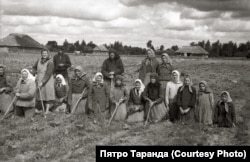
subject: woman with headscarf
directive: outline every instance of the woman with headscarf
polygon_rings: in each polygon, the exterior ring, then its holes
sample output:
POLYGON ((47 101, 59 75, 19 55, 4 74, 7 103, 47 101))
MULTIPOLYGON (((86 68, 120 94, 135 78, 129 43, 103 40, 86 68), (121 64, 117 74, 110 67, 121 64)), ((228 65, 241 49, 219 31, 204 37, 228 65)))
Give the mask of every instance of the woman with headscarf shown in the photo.
POLYGON ((168 54, 167 53, 163 53, 161 56, 162 62, 157 68, 157 72, 159 76, 159 80, 161 84, 163 89, 164 89, 164 93, 166 89, 166 86, 167 82, 171 81, 171 78, 172 72, 174 69, 173 64, 172 66, 172 61, 168 54))
POLYGON ((71 113, 79 114, 82 113, 87 113, 87 104, 88 92, 90 87, 90 83, 89 78, 85 72, 84 74, 83 68, 80 66, 76 66, 74 70, 74 77, 70 80, 69 87, 69 103, 71 106, 71 113), (75 112, 72 112, 72 109, 76 106, 75 112), (76 104, 79 99, 80 99, 80 101, 77 106, 76 104))
POLYGON ((69 88, 64 77, 62 76, 64 75, 59 74, 57 76, 56 74, 55 91, 55 97, 56 95, 55 103, 53 108, 54 108, 56 112, 65 112, 65 114, 68 110, 67 109, 68 101, 67 103, 68 97, 69 88))
MULTIPOLYGON (((12 92, 12 88, 10 84, 8 83, 5 73, 5 69, 4 65, 0 64, 0 104, 1 102, 0 107, 0 112, 1 112, 5 113, 8 107, 12 100, 13 96, 11 93, 12 92)), ((13 110, 13 107, 10 109, 13 110)))
POLYGON ((31 73, 27 69, 23 69, 21 72, 21 77, 17 83, 16 87, 15 88, 15 95, 17 98, 15 105, 15 107, 16 115, 22 117, 31 117, 34 115, 32 109, 33 108, 35 107, 35 102, 36 84, 34 78, 31 73))
POLYGON ((196 108, 198 112, 197 115, 199 123, 202 123, 208 125, 212 125, 213 123, 213 110, 214 100, 214 96, 206 81, 201 81, 199 84, 199 89, 197 97, 197 104, 196 108))
POLYGON ((136 79, 135 82, 135 87, 130 90, 130 93, 128 103, 128 115, 127 122, 140 122, 144 121, 144 103, 143 99, 142 94, 144 91, 145 87, 141 80, 140 79, 136 79))
MULTIPOLYGON (((38 101, 37 103, 45 102, 44 103, 47 115, 49 112, 49 110, 54 102, 55 98, 54 80, 53 73, 54 69, 54 65, 52 60, 49 54, 48 50, 44 49, 41 52, 41 58, 37 60, 37 61, 33 67, 33 72, 37 74, 36 79, 38 90, 36 94, 36 100, 38 101)), ((41 104, 37 104, 36 107, 38 109, 37 112, 41 112, 42 108, 40 107, 42 106, 41 104)))
POLYGON ((220 96, 220 99, 217 104, 215 109, 214 118, 214 124, 216 124, 220 127, 235 127, 236 123, 236 117, 235 108, 232 100, 230 96, 229 92, 225 91, 223 91, 220 96))
POLYGON ((127 89, 125 84, 123 82, 123 77, 121 75, 117 75, 115 78, 115 85, 111 92, 110 101, 111 99, 111 116, 114 112, 116 107, 118 107, 117 110, 114 115, 113 119, 118 121, 122 121, 126 119, 127 113, 126 102, 128 101, 129 97, 129 93, 127 89))
POLYGON ((150 77, 149 77, 151 73, 156 73, 157 71, 157 67, 159 66, 159 62, 157 60, 155 56, 155 52, 151 49, 148 49, 147 52, 147 56, 142 62, 140 67, 138 71, 139 71, 139 79, 145 84, 143 85, 147 85, 150 81, 150 77))
POLYGON ((192 86, 192 79, 190 75, 186 75, 184 78, 184 85, 179 88, 177 95, 177 105, 179 109, 180 113, 180 119, 183 125, 184 124, 193 123, 195 120, 195 113, 194 108, 195 110, 196 96, 196 91, 195 87, 192 86))
POLYGON ((103 62, 101 72, 103 74, 105 83, 110 87, 111 85, 111 80, 117 75, 122 75, 124 72, 124 66, 122 61, 117 51, 113 49, 110 49, 109 52, 109 58, 108 58, 103 62))
POLYGON ((179 109, 177 105, 177 94, 178 90, 183 84, 180 78, 180 72, 176 70, 175 69, 172 73, 172 81, 168 82, 166 86, 165 97, 165 103, 169 112, 169 118, 171 122, 174 122, 179 120, 179 109))
POLYGON ((88 107, 90 110, 90 114, 94 116, 94 123, 96 123, 96 118, 101 115, 105 119, 109 118, 110 114, 109 107, 109 91, 107 86, 104 82, 102 73, 98 72, 97 72, 94 77, 92 81, 92 85, 89 91, 88 96, 88 107))
POLYGON ((147 120, 147 116, 150 109, 149 120, 150 121, 154 121, 152 122, 156 123, 162 120, 166 117, 167 110, 164 103, 164 93, 162 88, 161 90, 161 85, 159 82, 157 73, 154 73, 150 74, 150 82, 146 87, 143 93, 143 97, 146 102, 145 109, 145 117, 147 120))

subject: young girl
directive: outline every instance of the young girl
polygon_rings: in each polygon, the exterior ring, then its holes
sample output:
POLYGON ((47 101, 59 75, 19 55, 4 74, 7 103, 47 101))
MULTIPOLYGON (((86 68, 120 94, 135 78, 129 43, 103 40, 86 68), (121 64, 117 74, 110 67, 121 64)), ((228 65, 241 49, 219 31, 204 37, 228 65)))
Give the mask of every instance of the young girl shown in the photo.
POLYGON ((86 74, 85 72, 84 74, 82 67, 80 66, 76 66, 74 70, 74 77, 70 80, 69 87, 69 102, 71 106, 71 113, 75 113, 77 114, 82 113, 86 113, 86 104, 88 95, 88 91, 90 87, 90 84, 89 79, 86 74), (77 106, 76 104, 79 99, 80 99, 80 101, 77 106), (75 112, 72 112, 72 109, 75 108, 75 112))
MULTIPOLYGON (((6 78, 4 65, 0 64, 0 104, 1 102, 0 107, 0 112, 6 113, 4 112, 6 112, 8 107, 12 100, 13 96, 11 94, 12 89, 10 85, 7 81, 7 78, 6 78)), ((11 109, 12 112, 13 108, 13 106, 11 109)))
POLYGON ((196 101, 196 90, 192 85, 192 79, 190 75, 186 75, 184 78, 184 85, 179 88, 177 95, 177 104, 179 108, 180 114, 180 119, 183 125, 184 124, 191 123, 195 121, 194 112, 195 105, 196 101))
POLYGON ((213 94, 206 81, 201 81, 199 84, 199 89, 197 97, 197 109, 198 113, 197 115, 199 123, 202 123, 208 125, 212 125, 213 123, 212 118, 213 112, 214 98, 213 94))
MULTIPOLYGON (((98 72, 99 73, 96 73, 93 79, 93 83, 89 91, 88 98, 88 106, 90 110, 90 115, 93 115, 95 119, 96 117, 97 119, 98 115, 102 115, 104 119, 105 118, 109 118, 110 114, 109 116, 109 92, 108 87, 104 82, 104 81, 102 73, 98 72)), ((94 123, 96 123, 96 121, 94 118, 94 123)))
POLYGON ((140 79, 136 79, 135 82, 135 87, 130 90, 130 92, 128 104, 128 117, 127 122, 140 122, 144 121, 144 102, 142 97, 142 93, 143 93, 145 87, 141 80, 140 79))
POLYGON ((161 90, 161 84, 159 83, 158 76, 156 73, 152 73, 151 75, 150 73, 150 82, 146 87, 143 94, 143 97, 146 102, 145 110, 145 117, 147 120, 147 116, 150 109, 151 107, 151 110, 149 116, 149 121, 158 122, 162 120, 166 115, 167 111, 165 105, 163 101, 164 99, 164 93, 162 88, 161 90))
POLYGON ((61 74, 59 74, 56 76, 55 89, 56 98, 54 106, 56 112, 62 112, 66 113, 67 111, 67 107, 68 103, 67 105, 68 94, 69 88, 64 78, 61 74))
POLYGON ((179 120, 179 109, 177 105, 177 94, 178 90, 183 84, 181 80, 180 79, 180 72, 176 70, 175 69, 172 73, 172 81, 168 82, 166 86, 165 101, 166 106, 169 108, 169 118, 171 122, 174 122, 179 120))
POLYGON ((18 82, 15 89, 15 94, 17 98, 15 106, 16 106, 15 111, 16 109, 16 115, 22 117, 31 117, 34 115, 32 109, 33 108, 35 107, 35 101, 36 85, 32 75, 27 69, 23 69, 21 72, 21 77, 18 82))
POLYGON ((116 113, 115 112, 113 120, 117 120, 122 121, 120 120, 125 120, 127 115, 126 102, 127 102, 129 97, 129 93, 126 87, 123 83, 123 77, 121 75, 117 75, 115 79, 115 85, 111 92, 111 97, 110 95, 111 101, 111 115, 112 115, 116 107, 118 106, 116 113))
POLYGON ((235 109, 233 102, 230 96, 229 92, 225 91, 223 91, 220 96, 220 99, 217 104, 215 109, 214 118, 214 124, 218 124, 219 127, 235 127, 236 122, 236 118, 235 109))

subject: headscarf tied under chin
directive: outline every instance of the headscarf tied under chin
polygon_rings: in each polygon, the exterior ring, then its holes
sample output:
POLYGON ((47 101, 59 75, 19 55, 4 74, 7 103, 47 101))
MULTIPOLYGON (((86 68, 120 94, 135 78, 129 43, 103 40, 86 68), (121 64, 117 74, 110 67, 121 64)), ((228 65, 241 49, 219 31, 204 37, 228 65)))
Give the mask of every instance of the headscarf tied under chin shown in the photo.
POLYGON ((172 79, 174 83, 179 84, 177 83, 182 83, 180 77, 180 72, 177 70, 173 70, 172 73, 173 75, 174 73, 177 74, 178 77, 177 80, 176 82, 174 79, 172 79))
POLYGON ((100 77, 101 75, 102 79, 100 83, 102 84, 104 82, 102 73, 98 72, 97 72, 92 80, 94 82, 92 83, 97 83, 97 82, 96 80, 99 75, 100 77))
POLYGON ((203 81, 200 82, 199 85, 202 84, 204 84, 205 88, 205 90, 203 91, 202 92, 199 88, 199 92, 210 93, 212 93, 212 91, 208 85, 208 83, 207 82, 203 80, 203 81))
POLYGON ((189 92, 192 93, 193 93, 192 88, 193 82, 192 84, 192 79, 191 75, 186 75, 184 78, 184 79, 189 78, 190 80, 190 84, 189 85, 185 85, 185 82, 184 85, 181 87, 180 92, 182 92, 184 90, 185 86, 188 86, 189 92))
POLYGON ((64 78, 61 74, 56 75, 56 78, 60 78, 61 80, 60 86, 66 86, 66 82, 64 78))
MULTIPOLYGON (((228 98, 228 99, 225 103, 224 101, 225 105, 225 110, 227 113, 229 108, 228 103, 233 101, 232 100, 232 99, 228 91, 223 91, 220 96, 223 96, 221 95, 226 94, 228 98)), ((223 102, 220 98, 219 104, 223 102)))
POLYGON ((80 72, 80 76, 78 77, 75 75, 74 74, 74 79, 78 80, 79 79, 80 79, 85 75, 87 74, 85 73, 84 72, 82 67, 78 65, 78 67, 77 65, 74 69, 75 72, 75 70, 79 70, 80 72))
MULTIPOLYGON (((139 82, 141 86, 139 90, 139 95, 140 97, 145 88, 145 86, 140 79, 136 79, 135 82, 135 83, 139 82)), ((137 91, 134 92, 137 93, 137 91)))
POLYGON ((165 56, 167 58, 168 62, 166 63, 170 63, 168 64, 172 65, 172 61, 168 54, 167 53, 163 53, 161 56, 161 57, 165 56))
POLYGON ((23 69, 22 68, 21 73, 25 72, 29 73, 28 74, 27 80, 30 80, 35 81, 35 77, 32 75, 28 69, 23 69))

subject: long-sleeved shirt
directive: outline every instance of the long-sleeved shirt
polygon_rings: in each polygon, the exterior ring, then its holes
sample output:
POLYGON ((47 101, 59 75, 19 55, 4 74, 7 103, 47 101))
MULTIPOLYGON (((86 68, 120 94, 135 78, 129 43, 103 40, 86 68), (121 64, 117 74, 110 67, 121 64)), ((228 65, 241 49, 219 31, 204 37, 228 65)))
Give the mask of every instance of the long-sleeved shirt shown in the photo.
POLYGON ((126 87, 124 86, 115 86, 111 92, 111 96, 110 96, 112 104, 113 103, 117 102, 122 98, 123 100, 125 101, 123 102, 128 101, 129 97, 129 93, 126 87))
POLYGON ((178 90, 183 84, 182 82, 176 83, 175 83, 171 81, 169 82, 168 82, 166 86, 165 101, 166 105, 170 104, 169 103, 169 100, 173 100, 171 101, 175 102, 177 101, 177 94, 178 90))
MULTIPOLYGON (((50 78, 53 74, 54 69, 54 65, 52 61, 50 60, 48 60, 45 62, 49 61, 48 62, 45 74, 43 77, 43 79, 41 81, 43 84, 44 85, 48 82, 50 78)), ((36 74, 38 69, 37 69, 39 61, 40 61, 42 60, 38 59, 33 67, 33 71, 35 75, 36 74)))
POLYGON ((109 72, 113 72, 112 71, 116 74, 114 75, 122 75, 120 74, 124 73, 124 66, 122 60, 120 58, 114 59, 113 60, 109 58, 107 59, 103 62, 102 69, 101 71, 104 77, 104 79, 109 80, 109 72))
POLYGON ((156 70, 159 76, 159 81, 170 81, 171 79, 172 72, 174 69, 174 68, 171 64, 167 63, 169 64, 162 64, 164 63, 161 64, 157 66, 157 70, 156 70))
POLYGON ((57 74, 67 74, 67 69, 71 66, 71 62, 69 56, 67 54, 61 53, 63 54, 57 54, 53 57, 54 67, 54 73, 57 74), (61 68, 59 65, 59 64, 64 64, 61 68))
POLYGON ((192 86, 191 85, 192 92, 190 92, 189 87, 190 86, 185 86, 181 92, 181 89, 183 88, 180 87, 177 94, 177 103, 178 107, 182 107, 184 110, 188 108, 188 107, 193 108, 195 107, 196 101, 196 89, 192 86))
POLYGON ((142 105, 143 103, 143 99, 141 94, 139 97, 139 92, 136 93, 135 90, 136 92, 136 88, 132 88, 130 91, 129 99, 128 103, 132 105, 133 104, 138 105, 142 105))
POLYGON ((35 100, 36 86, 35 82, 32 80, 28 80, 24 81, 21 79, 20 79, 17 84, 16 88, 15 89, 16 92, 20 93, 20 97, 18 97, 16 104, 17 106, 28 107, 35 107, 35 100))
POLYGON ((161 86, 159 82, 159 84, 151 85, 153 84, 149 83, 144 90, 143 95, 144 100, 149 99, 155 102, 155 104, 157 104, 161 103, 164 99, 164 93, 162 88, 161 90, 161 86))
POLYGON ((214 123, 215 123, 222 127, 232 127, 233 122, 235 125, 236 123, 236 117, 234 104, 231 102, 226 103, 228 106, 228 111, 226 111, 225 107, 225 103, 223 102, 219 103, 216 106, 214 114, 214 123))

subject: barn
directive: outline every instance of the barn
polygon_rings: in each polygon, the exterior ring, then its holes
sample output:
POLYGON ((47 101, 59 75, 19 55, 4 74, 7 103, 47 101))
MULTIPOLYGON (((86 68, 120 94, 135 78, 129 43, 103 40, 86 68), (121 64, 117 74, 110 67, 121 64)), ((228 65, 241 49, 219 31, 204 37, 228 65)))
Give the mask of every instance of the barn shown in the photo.
POLYGON ((12 33, 14 34, 10 34, 6 37, 0 40, 0 52, 3 53, 40 53, 41 49, 45 47, 38 42, 29 36, 25 34, 12 33))
POLYGON ((183 47, 179 49, 175 52, 178 56, 179 55, 186 57, 192 56, 197 57, 208 57, 209 53, 204 49, 200 46, 183 46, 183 47))
POLYGON ((97 46, 93 49, 93 53, 96 54, 108 54, 108 50, 109 51, 104 45, 99 45, 101 46, 97 46))

